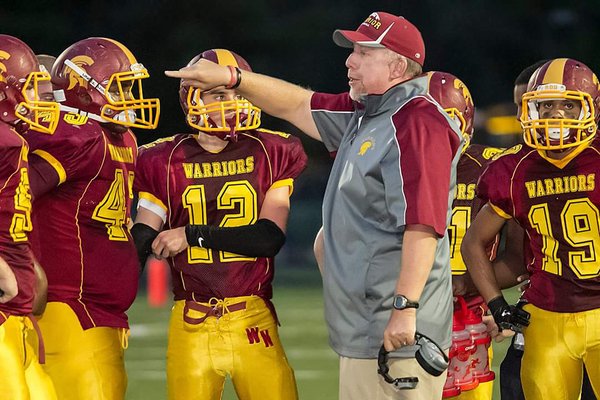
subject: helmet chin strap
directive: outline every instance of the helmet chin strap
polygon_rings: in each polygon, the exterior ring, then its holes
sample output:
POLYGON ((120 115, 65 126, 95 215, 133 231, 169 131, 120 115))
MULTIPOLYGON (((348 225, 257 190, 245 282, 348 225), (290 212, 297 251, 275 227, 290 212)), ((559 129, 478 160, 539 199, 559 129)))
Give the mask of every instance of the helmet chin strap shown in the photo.
MULTIPOLYGON (((68 113, 72 113, 81 115, 89 118, 98 122, 104 122, 102 123, 110 122, 112 121, 107 120, 96 114, 84 111, 80 109, 64 105, 65 104, 59 104, 59 106, 60 110, 68 113)), ((57 92, 59 91, 55 91, 55 93, 57 92)), ((58 98, 57 101, 59 101, 58 98)))
POLYGON ((64 63, 66 65, 70 68, 76 73, 80 76, 94 88, 104 96, 105 96, 106 90, 100 83, 95 80, 81 68, 71 61, 72 60, 67 59, 64 63))

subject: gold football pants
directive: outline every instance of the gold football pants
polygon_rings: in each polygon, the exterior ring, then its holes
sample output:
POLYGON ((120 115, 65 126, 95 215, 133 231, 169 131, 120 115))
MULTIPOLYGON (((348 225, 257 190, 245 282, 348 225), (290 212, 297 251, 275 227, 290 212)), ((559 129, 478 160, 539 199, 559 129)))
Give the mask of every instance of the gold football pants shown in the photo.
POLYGON ((600 392, 600 309, 574 313, 564 313, 552 312, 540 309, 531 304, 527 304, 523 308, 531 314, 530 325, 524 330, 525 348, 521 369, 521 378, 525 397, 529 400, 549 400, 578 399, 581 391, 583 375, 583 368, 585 364, 593 388, 597 397, 600 392))
POLYGON ((76 315, 67 304, 58 302, 49 302, 39 323, 46 348, 46 362, 44 369, 52 379, 59 399, 64 400, 119 400, 124 399, 127 383, 127 378, 124 366, 124 329, 105 327, 100 327, 83 330, 76 315))
MULTIPOLYGON (((29 318, 22 316, 10 316, 0 327, 0 397, 13 400, 56 400, 56 396, 52 382, 40 366, 37 353, 38 345, 38 337, 29 318)), ((4 316, 0 316, 0 320, 4 320, 4 316)))
POLYGON ((230 375, 239 400, 293 400, 298 398, 294 375, 286 357, 278 335, 278 329, 275 319, 263 300, 255 295, 218 300, 214 299, 209 303, 200 303, 181 301, 175 302, 171 315, 167 356, 167 377, 169 400, 220 400, 226 376, 230 375))

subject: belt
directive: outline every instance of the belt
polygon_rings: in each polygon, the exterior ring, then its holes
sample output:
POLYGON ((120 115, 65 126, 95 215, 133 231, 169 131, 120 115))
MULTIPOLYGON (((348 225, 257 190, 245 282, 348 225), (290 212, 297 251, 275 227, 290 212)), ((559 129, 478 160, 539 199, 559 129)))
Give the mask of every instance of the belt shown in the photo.
POLYGON ((229 305, 225 305, 221 299, 217 304, 210 306, 204 305, 191 300, 186 300, 183 313, 183 318, 185 322, 195 325, 202 323, 209 317, 214 317, 219 318, 225 314, 246 309, 246 303, 245 301, 229 305), (187 315, 189 310, 204 312, 204 316, 197 318, 193 318, 187 315))

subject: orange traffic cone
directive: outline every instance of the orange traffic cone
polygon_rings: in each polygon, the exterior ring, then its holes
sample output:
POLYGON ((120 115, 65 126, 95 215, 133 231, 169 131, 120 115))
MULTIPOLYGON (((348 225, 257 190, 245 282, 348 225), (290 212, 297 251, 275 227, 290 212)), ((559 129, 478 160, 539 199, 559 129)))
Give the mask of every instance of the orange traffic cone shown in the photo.
POLYGON ((153 307, 160 307, 165 305, 168 295, 168 275, 169 267, 166 261, 157 259, 153 257, 149 257, 147 263, 147 282, 148 304, 153 307))

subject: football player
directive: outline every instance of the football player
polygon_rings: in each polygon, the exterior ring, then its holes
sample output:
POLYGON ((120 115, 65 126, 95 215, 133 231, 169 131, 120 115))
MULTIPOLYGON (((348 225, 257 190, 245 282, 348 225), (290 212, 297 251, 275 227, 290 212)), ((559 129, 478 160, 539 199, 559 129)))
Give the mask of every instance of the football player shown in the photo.
POLYGON ((60 399, 124 399, 127 381, 123 357, 124 349, 127 345, 128 323, 126 312, 135 298, 138 280, 138 266, 136 249, 128 229, 137 147, 136 139, 130 128, 152 129, 156 127, 159 114, 159 99, 148 99, 143 97, 142 82, 149 74, 124 45, 112 39, 93 37, 75 43, 62 52, 53 65, 52 76, 55 97, 61 108, 60 120, 54 135, 32 134, 27 137, 32 153, 30 159, 31 167, 41 179, 32 180, 31 188, 35 198, 35 234, 39 247, 36 254, 48 277, 48 305, 40 321, 48 354, 45 369, 53 380, 60 399))
MULTIPOLYGON (((429 80, 429 93, 459 126, 461 132, 465 138, 462 154, 457 166, 457 187, 452 207, 451 219, 448 228, 450 243, 450 259, 453 277, 454 294, 466 295, 465 280, 466 267, 460 255, 460 246, 466 231, 481 205, 475 196, 475 189, 477 178, 493 156, 502 150, 471 143, 474 130, 473 124, 474 118, 474 105, 469 90, 463 82, 451 74, 444 72, 435 71, 427 73, 429 80)), ((492 380, 481 384, 474 389, 466 391, 452 398, 457 399, 491 399, 493 384, 492 380)), ((474 294, 466 297, 469 308, 481 316, 482 312, 481 306, 482 300, 478 295, 474 294)), ((495 253, 495 241, 491 253, 495 253)), ((444 398, 450 398, 445 391, 444 398)))
MULTIPOLYGON (((474 287, 467 272, 466 266, 460 252, 461 245, 468 227, 483 204, 475 195, 477 179, 495 155, 503 151, 502 149, 471 143, 474 131, 474 105, 469 90, 463 82, 449 73, 433 71, 429 73, 429 93, 458 124, 465 139, 465 145, 457 167, 457 188, 452 206, 452 212, 448 230, 450 241, 450 252, 454 294, 464 296, 470 310, 485 320, 485 303, 474 287)), ((502 257, 495 258, 500 237, 495 237, 488 245, 488 252, 490 259, 494 259, 495 272, 504 286, 512 286, 516 283, 514 270, 522 266, 522 230, 514 223, 509 222, 506 227, 506 237, 502 257)), ((475 389, 465 391, 453 398, 460 399, 479 400, 492 399, 493 380, 480 381, 475 389)), ((491 349, 487 367, 491 370, 491 349)), ((487 379, 493 379, 493 375, 489 374, 487 379)))
POLYGON ((524 332, 526 346, 520 371, 526 399, 553 399, 576 398, 580 396, 584 364, 593 387, 600 388, 600 347, 600 297, 597 289, 600 279, 596 243, 600 242, 600 228, 598 214, 599 199, 596 178, 599 172, 599 143, 596 135, 600 102, 600 86, 596 75, 584 64, 576 60, 563 58, 548 61, 535 71, 522 98, 521 122, 526 146, 518 145, 508 150, 488 167, 478 183, 478 194, 487 203, 477 216, 463 243, 463 255, 473 279, 488 305, 498 326, 510 324, 521 318, 515 308, 507 305, 491 272, 491 265, 484 255, 484 242, 494 236, 506 219, 514 218, 526 231, 526 261, 531 283, 523 297, 528 303, 522 308, 530 314, 530 325, 524 332))
MULTIPOLYGON (((195 134, 179 134, 144 146, 140 152, 135 186, 140 198, 135 224, 132 229, 143 263, 149 251, 161 258, 167 258, 172 270, 175 303, 170 322, 167 358, 167 378, 169 399, 221 399, 225 377, 229 374, 240 400, 297 399, 297 391, 294 376, 279 339, 277 319, 271 298, 275 256, 283 245, 294 180, 306 166, 307 159, 299 140, 293 136, 260 128, 260 110, 238 95, 233 81, 229 86, 205 91, 181 84, 179 95, 187 123, 195 130, 195 134)), ((240 69, 251 71, 249 64, 233 51, 212 48, 191 59, 190 66, 202 58, 229 67, 235 75, 240 69)))
POLYGON ((41 84, 50 80, 49 73, 41 71, 33 51, 19 39, 8 35, 0 35, 0 152, 2 159, 0 166, 0 272, 2 270, 0 310, 0 382, 3 399, 57 399, 52 384, 39 365, 44 353, 36 351, 40 342, 36 331, 37 325, 32 315, 36 293, 36 275, 33 256, 28 238, 31 228, 31 194, 29 188, 28 147, 22 135, 29 129, 36 129, 43 134, 53 134, 58 118, 58 103, 40 100, 39 91, 41 84))

